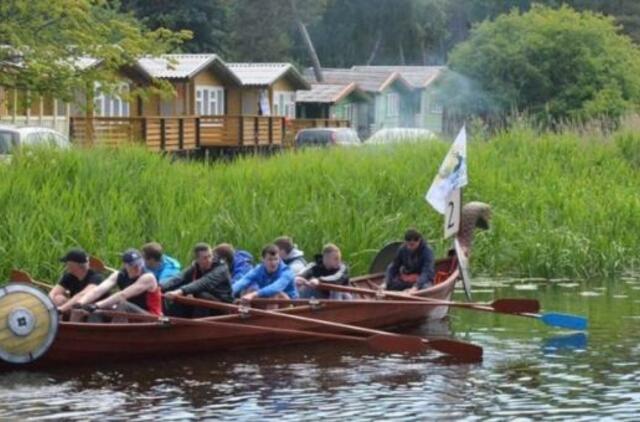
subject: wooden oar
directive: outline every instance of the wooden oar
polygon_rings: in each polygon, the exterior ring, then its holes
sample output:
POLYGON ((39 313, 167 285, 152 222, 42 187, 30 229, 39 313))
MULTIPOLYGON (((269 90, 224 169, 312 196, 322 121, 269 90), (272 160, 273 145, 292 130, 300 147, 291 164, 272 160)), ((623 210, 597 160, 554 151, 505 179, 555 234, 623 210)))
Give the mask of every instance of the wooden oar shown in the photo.
MULTIPOLYGON (((472 362, 480 361, 484 350, 480 347, 472 344, 446 339, 432 339, 428 340, 415 336, 400 335, 379 330, 373 330, 351 325, 341 324, 293 315, 285 314, 274 312, 253 309, 250 311, 257 314, 264 312, 270 316, 282 317, 292 319, 303 320, 326 326, 330 325, 334 328, 338 328, 376 335, 383 335, 392 336, 394 340, 398 341, 398 345, 406 349, 418 350, 418 340, 423 348, 426 343, 426 345, 445 354, 449 354, 460 360, 472 362)), ((180 296, 172 296, 170 299, 186 303, 190 301, 192 306, 196 306, 207 307, 212 309, 234 310, 232 311, 241 312, 239 306, 218 302, 188 298, 180 296)), ((94 270, 101 271, 116 271, 115 269, 107 267, 101 260, 95 257, 90 257, 90 265, 94 270)), ((378 339, 386 339, 386 336, 378 339)))
POLYGON ((10 273, 10 281, 26 283, 30 283, 47 290, 51 290, 52 286, 42 282, 33 279, 30 274, 24 271, 16 269, 12 269, 10 273))
POLYGON ((346 292, 367 295, 372 295, 392 298, 398 301, 411 301, 422 302, 438 306, 444 306, 464 308, 488 312, 510 314, 535 313, 540 310, 540 305, 538 301, 534 299, 516 298, 498 299, 490 303, 467 303, 448 301, 425 297, 417 296, 401 293, 396 293, 385 290, 374 290, 337 285, 325 283, 320 283, 317 287, 322 290, 346 292))
POLYGON ((451 355, 462 361, 475 362, 482 360, 483 349, 479 346, 468 343, 447 339, 427 339, 416 336, 399 335, 394 333, 351 325, 317 319, 290 314, 281 313, 253 308, 244 309, 236 305, 200 299, 190 298, 182 296, 171 296, 169 299, 185 304, 198 307, 230 311, 245 314, 252 314, 298 321, 331 328, 371 335, 386 335, 403 342, 419 342, 442 353, 451 355))
POLYGON ((490 312, 512 314, 525 313, 536 313, 539 309, 539 301, 532 299, 499 299, 487 304, 476 304, 455 302, 431 299, 427 301, 405 300, 370 300, 366 299, 358 300, 304 299, 277 299, 260 298, 252 299, 252 303, 284 305, 301 305, 342 304, 355 305, 370 304, 387 305, 391 304, 396 305, 420 307, 447 306, 454 307, 469 308, 473 309, 479 306, 483 307, 481 310, 490 312))
POLYGON ((539 314, 525 309, 529 306, 533 306, 533 302, 526 304, 530 299, 507 299, 497 300, 499 310, 487 305, 479 304, 466 303, 454 305, 448 305, 447 302, 424 297, 386 291, 380 291, 321 283, 317 287, 324 290, 330 290, 370 295, 374 295, 403 300, 410 300, 428 302, 437 305, 458 306, 481 311, 505 313, 511 315, 535 318, 550 326, 575 330, 586 330, 588 325, 587 319, 581 316, 557 313, 551 313, 539 314))
POLYGON ((151 322, 169 323, 179 325, 187 325, 221 329, 222 328, 232 329, 234 333, 252 335, 257 332, 298 336, 315 338, 327 340, 335 340, 364 343, 375 351, 389 353, 419 353, 424 351, 428 348, 421 342, 416 341, 410 336, 379 334, 364 337, 348 335, 307 331, 255 325, 194 319, 171 317, 162 317, 146 314, 137 314, 99 309, 93 312, 110 317, 151 322))

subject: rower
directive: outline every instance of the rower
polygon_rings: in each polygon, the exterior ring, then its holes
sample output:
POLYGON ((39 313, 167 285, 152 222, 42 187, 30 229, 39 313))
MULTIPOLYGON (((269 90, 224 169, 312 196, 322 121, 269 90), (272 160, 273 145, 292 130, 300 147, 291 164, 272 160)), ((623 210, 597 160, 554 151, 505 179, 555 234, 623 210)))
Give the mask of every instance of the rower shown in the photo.
POLYGON ((144 260, 140 252, 135 249, 129 249, 120 256, 124 267, 119 271, 114 272, 94 289, 82 297, 77 304, 89 311, 102 309, 115 310, 123 312, 162 315, 162 305, 161 292, 156 279, 152 273, 145 269, 144 260), (100 297, 117 285, 120 291, 111 295, 104 299, 94 303, 100 297))
POLYGON ((65 264, 66 270, 58 282, 49 293, 50 298, 58 308, 61 313, 67 313, 77 301, 100 284, 104 278, 101 274, 91 269, 89 265, 89 256, 83 249, 75 248, 70 250, 59 260, 65 264))
POLYGON ((286 265, 290 268, 294 275, 297 275, 308 265, 304 257, 304 252, 297 248, 297 245, 295 245, 292 238, 287 236, 282 236, 275 239, 274 243, 278 248, 280 257, 286 265))
MULTIPOLYGON (((219 247, 213 250, 207 243, 197 243, 193 249, 194 261, 184 272, 168 281, 162 288, 169 300, 167 304, 167 314, 171 316, 184 317, 202 317, 212 315, 207 309, 195 308, 170 300, 172 296, 193 296, 197 298, 229 303, 232 303, 231 288, 231 277, 227 263, 220 255, 219 247)), ((224 247, 222 253, 227 252, 224 247)))
POLYGON ((316 287, 320 282, 328 284, 332 284, 346 286, 349 282, 349 268, 342 260, 341 250, 335 244, 328 244, 323 247, 322 254, 316 256, 315 262, 307 265, 295 279, 298 290, 301 298, 308 298, 312 297, 345 300, 352 299, 349 293, 322 291, 317 290, 316 287))
POLYGON ((262 298, 296 299, 298 296, 294 280, 294 275, 290 268, 280 259, 278 246, 271 244, 264 247, 261 254, 262 258, 262 263, 256 266, 236 283, 232 287, 233 297, 240 297, 245 300, 250 300, 257 297, 262 298))
POLYGON ((415 229, 408 229, 405 233, 404 240, 404 244, 399 248, 393 261, 388 267, 386 272, 384 286, 387 290, 415 292, 432 284, 435 275, 433 252, 420 232, 415 229))
POLYGON ((233 284, 238 281, 253 268, 253 256, 248 251, 242 250, 236 250, 233 245, 226 243, 222 243, 217 245, 214 252, 218 255, 218 257, 224 260, 227 264, 231 273, 231 283, 233 284))
POLYGON ((181 270, 181 264, 175 259, 165 253, 161 244, 157 242, 149 242, 142 246, 141 248, 145 263, 145 268, 153 274, 160 285, 162 285, 172 278, 178 275, 181 270))

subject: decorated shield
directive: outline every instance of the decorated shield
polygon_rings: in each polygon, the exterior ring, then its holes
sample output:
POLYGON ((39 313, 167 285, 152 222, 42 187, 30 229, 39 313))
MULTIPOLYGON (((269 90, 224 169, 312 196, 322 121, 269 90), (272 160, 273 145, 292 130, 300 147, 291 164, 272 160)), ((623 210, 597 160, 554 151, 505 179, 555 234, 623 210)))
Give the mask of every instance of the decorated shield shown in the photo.
POLYGON ((48 350, 56 336, 58 327, 58 311, 48 296, 36 288, 22 283, 13 283, 0 288, 0 359, 13 364, 22 364, 34 361, 40 357, 48 350))

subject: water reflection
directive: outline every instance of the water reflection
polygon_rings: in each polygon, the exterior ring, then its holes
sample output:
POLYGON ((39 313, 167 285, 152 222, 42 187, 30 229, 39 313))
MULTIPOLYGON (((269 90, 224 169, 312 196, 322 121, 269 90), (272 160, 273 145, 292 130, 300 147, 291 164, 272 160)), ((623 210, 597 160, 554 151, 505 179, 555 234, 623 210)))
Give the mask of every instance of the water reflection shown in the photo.
POLYGON ((509 419, 520 417, 535 419, 603 418, 636 419, 640 406, 640 336, 636 328, 640 314, 640 292, 636 278, 605 283, 578 283, 580 288, 561 286, 575 282, 568 280, 551 282, 519 280, 485 281, 476 299, 489 301, 497 297, 529 297, 541 299, 545 310, 588 315, 591 320, 589 334, 563 332, 533 320, 455 310, 447 321, 427 324, 415 329, 416 333, 454 337, 483 345, 486 357, 482 364, 468 365, 454 364, 435 353, 413 356, 372 354, 364 347, 328 344, 308 345, 179 359, 50 371, 37 373, 14 372, 0 375, 0 419, 59 419, 80 420, 104 418, 153 420, 162 419, 192 420, 205 418, 251 420, 260 419, 350 419, 399 418, 407 420, 420 420, 436 418, 509 419), (537 285, 537 290, 516 290, 514 284, 537 285), (580 295, 579 292, 595 292, 599 295, 580 295))

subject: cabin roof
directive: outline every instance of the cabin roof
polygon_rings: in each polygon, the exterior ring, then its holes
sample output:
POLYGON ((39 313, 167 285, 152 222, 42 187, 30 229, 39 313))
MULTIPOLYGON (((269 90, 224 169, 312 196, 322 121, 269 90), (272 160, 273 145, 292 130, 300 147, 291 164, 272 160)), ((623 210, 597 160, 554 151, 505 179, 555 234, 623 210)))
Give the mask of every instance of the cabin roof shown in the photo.
POLYGON ((224 62, 215 54, 167 54, 157 57, 146 57, 139 60, 140 65, 150 73, 154 78, 169 79, 191 79, 208 67, 212 67, 220 73, 225 80, 235 85, 240 85, 240 81, 224 62))
POLYGON ((292 64, 288 63, 228 63, 229 67, 241 81, 243 86, 269 86, 273 84, 278 80, 283 77, 287 78, 292 84, 295 90, 305 90, 310 89, 310 85, 307 81, 292 64))
POLYGON ((416 88, 424 88, 430 85, 434 81, 446 70, 446 66, 353 66, 351 69, 356 72, 370 72, 374 71, 385 72, 396 72, 401 74, 403 78, 416 88))
POLYGON ((341 84, 312 84, 310 90, 301 90, 296 93, 296 102, 305 103, 327 103, 332 104, 340 101, 350 95, 354 94, 363 99, 369 96, 359 88, 357 84, 352 82, 353 83, 341 84))
MULTIPOLYGON (((355 83, 364 91, 378 93, 383 91, 389 86, 397 82, 406 89, 410 90, 415 88, 398 72, 388 71, 379 69, 375 70, 369 70, 355 71, 352 69, 345 69, 327 68, 322 71, 324 79, 323 84, 336 84, 355 83)), ((305 74, 309 80, 315 81, 315 77, 311 68, 306 70, 305 74)))

